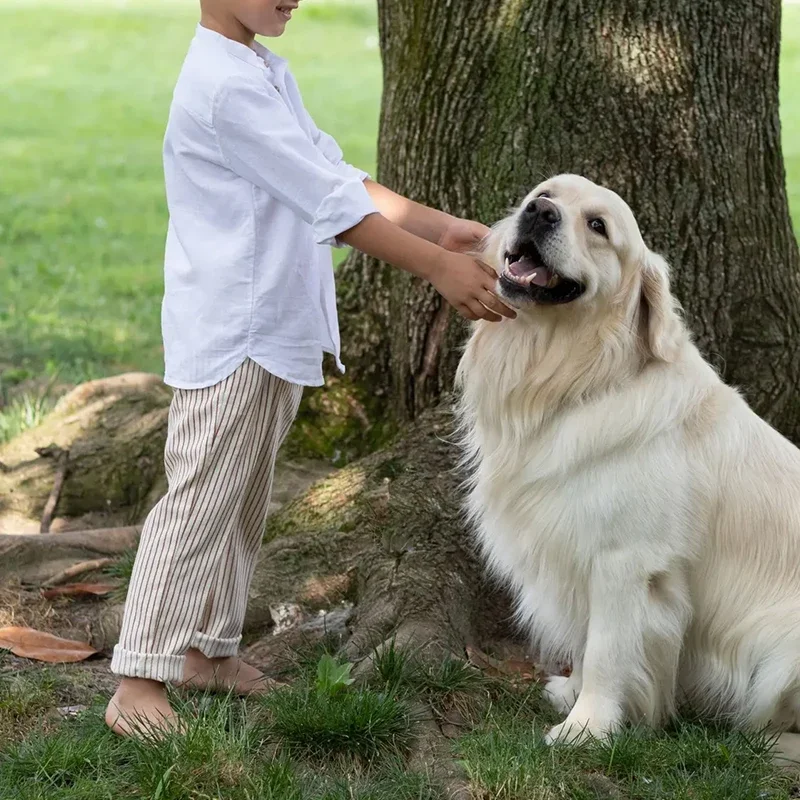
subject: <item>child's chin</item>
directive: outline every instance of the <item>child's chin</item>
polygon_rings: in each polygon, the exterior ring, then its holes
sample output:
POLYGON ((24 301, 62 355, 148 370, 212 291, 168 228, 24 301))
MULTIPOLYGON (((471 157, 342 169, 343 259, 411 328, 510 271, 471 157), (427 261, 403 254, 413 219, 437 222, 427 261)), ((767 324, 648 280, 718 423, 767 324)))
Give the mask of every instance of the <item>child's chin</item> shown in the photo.
POLYGON ((273 38, 281 36, 285 32, 286 26, 286 22, 280 22, 276 23, 272 23, 268 26, 264 26, 263 30, 256 31, 257 34, 265 37, 269 37, 273 38))

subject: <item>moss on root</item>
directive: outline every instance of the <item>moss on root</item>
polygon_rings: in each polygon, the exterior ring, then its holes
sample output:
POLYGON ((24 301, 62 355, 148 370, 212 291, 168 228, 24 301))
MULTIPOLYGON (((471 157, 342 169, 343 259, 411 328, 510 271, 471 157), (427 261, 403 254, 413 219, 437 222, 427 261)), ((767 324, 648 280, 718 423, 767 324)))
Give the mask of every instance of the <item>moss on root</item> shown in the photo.
POLYGON ((334 377, 328 377, 324 386, 317 389, 306 389, 297 417, 284 446, 284 451, 288 457, 321 458, 340 466, 377 450, 388 442, 396 432, 396 426, 389 420, 385 405, 345 379, 334 377))

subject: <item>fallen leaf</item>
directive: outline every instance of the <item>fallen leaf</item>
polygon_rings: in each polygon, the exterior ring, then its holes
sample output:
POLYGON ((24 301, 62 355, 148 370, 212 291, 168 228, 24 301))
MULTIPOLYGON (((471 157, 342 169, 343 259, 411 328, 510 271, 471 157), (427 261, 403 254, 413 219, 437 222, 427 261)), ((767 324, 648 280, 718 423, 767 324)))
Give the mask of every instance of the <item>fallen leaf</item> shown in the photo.
POLYGON ((46 599, 52 599, 59 596, 72 596, 77 597, 90 595, 99 596, 107 595, 118 587, 114 584, 104 583, 73 583, 41 590, 41 596, 46 599))
POLYGON ((540 665, 527 661, 516 659, 499 660, 490 656, 472 645, 468 645, 466 650, 469 661, 475 666, 483 671, 496 676, 512 676, 519 677, 525 680, 541 680, 546 676, 540 665))
POLYGON ((99 652, 86 643, 65 639, 48 633, 25 627, 9 626, 0 629, 0 648, 9 650, 16 656, 49 663, 65 663, 82 661, 99 652))

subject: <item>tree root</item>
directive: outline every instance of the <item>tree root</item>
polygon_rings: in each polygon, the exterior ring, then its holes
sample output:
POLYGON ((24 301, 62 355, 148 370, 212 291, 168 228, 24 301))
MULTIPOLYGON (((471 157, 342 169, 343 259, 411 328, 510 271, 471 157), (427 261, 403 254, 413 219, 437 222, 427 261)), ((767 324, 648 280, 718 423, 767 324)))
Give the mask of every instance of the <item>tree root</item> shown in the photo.
POLYGON ((10 535, 0 535, 0 585, 15 583, 30 585, 42 585, 58 573, 68 569, 79 562, 117 556, 136 546, 141 526, 68 532, 58 534, 10 535))
MULTIPOLYGON (((449 410, 442 408, 429 412, 396 444, 329 475, 277 511, 267 523, 265 541, 251 586, 244 633, 263 661, 274 660, 270 651, 280 649, 284 640, 274 634, 273 610, 280 605, 295 604, 303 611, 298 636, 316 636, 321 632, 312 625, 318 614, 352 607, 345 617, 326 617, 335 624, 346 657, 368 668, 370 653, 387 638, 414 649, 420 658, 433 661, 450 654, 464 657, 465 648, 508 636, 509 605, 507 599, 488 584, 462 524, 460 485, 463 477, 452 467, 457 453, 447 441, 452 429, 449 410)), ((0 583, 13 579, 38 585, 78 562, 115 556, 136 545, 139 527, 0 538, 0 583)), ((110 649, 119 634, 122 606, 113 602, 75 599, 69 603, 77 622, 97 649, 110 649)))
POLYGON ((0 459, 7 467, 0 475, 0 532, 37 532, 59 472, 59 458, 48 457, 47 453, 69 450, 69 479, 62 486, 58 500, 59 513, 68 518, 89 514, 118 514, 128 522, 137 522, 163 492, 163 453, 171 391, 156 375, 132 373, 83 384, 65 395, 39 425, 26 431, 0 447, 0 459))

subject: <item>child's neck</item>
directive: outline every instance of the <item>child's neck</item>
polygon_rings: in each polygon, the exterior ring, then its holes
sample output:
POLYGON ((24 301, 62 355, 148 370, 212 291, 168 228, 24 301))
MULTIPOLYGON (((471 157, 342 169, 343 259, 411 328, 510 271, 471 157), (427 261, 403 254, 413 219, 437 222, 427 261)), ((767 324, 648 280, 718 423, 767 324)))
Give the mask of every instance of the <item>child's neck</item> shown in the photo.
POLYGON ((255 38, 255 33, 243 25, 239 20, 232 16, 226 16, 226 18, 221 18, 211 15, 204 11, 201 15, 200 25, 203 27, 216 32, 229 39, 243 44, 248 47, 252 48, 255 38))

